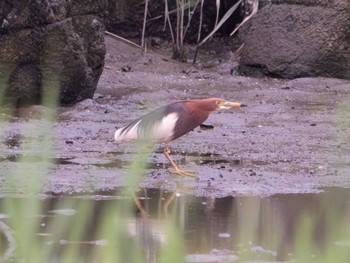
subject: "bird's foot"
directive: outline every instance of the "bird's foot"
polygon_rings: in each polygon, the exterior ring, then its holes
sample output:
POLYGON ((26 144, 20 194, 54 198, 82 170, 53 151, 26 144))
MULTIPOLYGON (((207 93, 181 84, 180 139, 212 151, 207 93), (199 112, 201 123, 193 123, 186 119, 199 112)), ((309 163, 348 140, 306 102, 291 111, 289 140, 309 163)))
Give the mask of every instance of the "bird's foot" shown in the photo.
POLYGON ((183 170, 179 169, 175 169, 175 170, 171 172, 174 173, 178 175, 185 176, 195 177, 195 172, 191 171, 183 170))

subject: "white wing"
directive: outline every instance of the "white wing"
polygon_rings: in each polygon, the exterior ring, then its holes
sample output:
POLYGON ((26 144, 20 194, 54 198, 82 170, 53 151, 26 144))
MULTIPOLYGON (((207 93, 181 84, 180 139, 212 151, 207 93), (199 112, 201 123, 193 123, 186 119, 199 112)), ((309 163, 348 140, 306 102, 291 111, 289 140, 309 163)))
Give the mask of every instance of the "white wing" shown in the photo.
MULTIPOLYGON (((174 112, 169 114, 158 121, 152 125, 148 124, 144 125, 142 118, 134 124, 129 127, 127 126, 123 127, 119 129, 115 132, 115 141, 124 141, 143 140, 145 139, 152 140, 157 143, 161 143, 168 142, 172 140, 174 128, 179 117, 177 113, 174 112)), ((148 120, 144 120, 145 123, 148 120)))

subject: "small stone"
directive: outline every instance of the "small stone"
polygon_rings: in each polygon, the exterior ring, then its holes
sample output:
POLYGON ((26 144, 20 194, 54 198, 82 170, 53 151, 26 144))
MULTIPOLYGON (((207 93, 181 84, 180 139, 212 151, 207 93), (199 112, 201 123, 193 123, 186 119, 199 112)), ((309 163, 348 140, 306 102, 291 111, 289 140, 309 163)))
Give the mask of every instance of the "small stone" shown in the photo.
POLYGON ((292 89, 288 86, 284 86, 286 87, 282 87, 281 89, 285 90, 289 90, 292 89))
POLYGON ((122 72, 129 72, 131 70, 131 66, 130 65, 126 65, 128 66, 125 66, 121 68, 122 72))

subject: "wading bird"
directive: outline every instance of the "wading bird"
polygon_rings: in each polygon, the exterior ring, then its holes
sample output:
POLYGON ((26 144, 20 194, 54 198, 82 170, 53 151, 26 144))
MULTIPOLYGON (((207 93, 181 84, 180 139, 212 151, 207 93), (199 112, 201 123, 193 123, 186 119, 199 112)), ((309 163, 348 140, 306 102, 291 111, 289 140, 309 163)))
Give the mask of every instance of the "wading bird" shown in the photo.
POLYGON ((181 175, 193 176, 193 172, 181 170, 179 169, 169 155, 169 147, 171 142, 189 132, 206 121, 209 116, 209 114, 218 109, 228 109, 241 107, 245 105, 239 103, 231 102, 218 98, 210 98, 208 99, 198 100, 178 101, 156 109, 153 111, 135 120, 124 127, 117 129, 115 133, 115 141, 122 141, 145 140, 150 140, 155 143, 165 143, 164 155, 170 163, 174 169, 174 173, 181 175))

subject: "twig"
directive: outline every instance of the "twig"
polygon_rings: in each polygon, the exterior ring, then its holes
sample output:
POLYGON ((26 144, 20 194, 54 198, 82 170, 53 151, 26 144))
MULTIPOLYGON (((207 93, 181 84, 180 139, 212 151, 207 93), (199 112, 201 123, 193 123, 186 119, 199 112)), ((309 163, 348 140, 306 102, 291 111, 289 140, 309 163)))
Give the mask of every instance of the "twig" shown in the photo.
POLYGON ((180 21, 179 23, 180 19, 180 5, 179 1, 181 0, 176 0, 177 14, 176 31, 176 50, 179 50, 180 36, 180 21))
POLYGON ((217 26, 219 18, 220 6, 221 0, 216 0, 216 9, 217 13, 216 11, 216 16, 214 28, 217 26))
POLYGON ((194 56, 193 63, 194 64, 196 63, 196 59, 198 54, 199 44, 200 39, 201 37, 201 33, 203 17, 203 12, 204 0, 201 0, 200 15, 200 20, 199 27, 198 31, 197 44, 194 56))
POLYGON ((243 21, 231 32, 230 36, 231 36, 245 23, 250 19, 257 13, 259 4, 259 0, 254 0, 253 5, 252 4, 253 8, 251 14, 249 16, 245 17, 243 21))
POLYGON ((133 42, 122 37, 112 33, 108 31, 105 31, 105 34, 109 35, 121 41, 122 42, 123 42, 134 47, 142 49, 142 46, 139 45, 133 42))
POLYGON ((145 7, 144 12, 143 27, 142 32, 141 45, 144 50, 145 51, 146 51, 145 40, 145 36, 146 24, 147 18, 148 4, 148 0, 145 0, 145 7))
POLYGON ((199 47, 205 43, 222 25, 233 13, 237 8, 242 1, 243 0, 239 0, 236 4, 229 9, 221 19, 218 24, 207 37, 202 40, 198 45, 199 47))
POLYGON ((165 30, 166 26, 166 23, 168 23, 169 28, 172 39, 173 44, 175 44, 175 39, 174 34, 171 23, 170 18, 168 6, 168 0, 165 0, 165 17, 164 26, 163 30, 165 30))
POLYGON ((190 22, 198 5, 201 0, 197 0, 193 9, 191 10, 189 6, 189 15, 187 24, 185 28, 184 34, 184 38, 186 36, 188 29, 190 25, 190 22))
POLYGON ((183 45, 184 35, 184 17, 185 5, 184 0, 180 0, 181 13, 180 18, 180 47, 184 46, 183 45))

